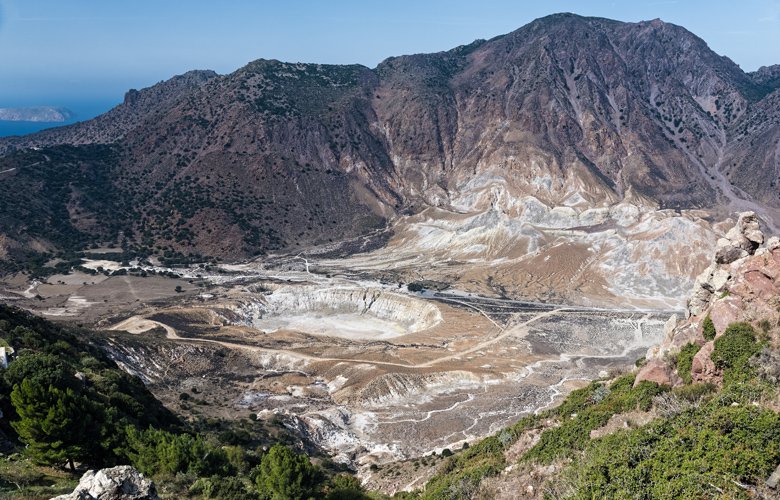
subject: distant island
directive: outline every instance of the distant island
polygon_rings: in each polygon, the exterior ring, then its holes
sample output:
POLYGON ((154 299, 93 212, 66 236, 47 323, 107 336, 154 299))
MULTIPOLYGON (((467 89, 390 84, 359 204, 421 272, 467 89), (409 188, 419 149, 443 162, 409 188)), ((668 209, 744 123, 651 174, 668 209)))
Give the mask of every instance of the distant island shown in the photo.
POLYGON ((39 106, 37 107, 13 108, 0 108, 0 121, 27 122, 64 122, 70 120, 75 116, 73 112, 65 108, 48 106, 39 106))

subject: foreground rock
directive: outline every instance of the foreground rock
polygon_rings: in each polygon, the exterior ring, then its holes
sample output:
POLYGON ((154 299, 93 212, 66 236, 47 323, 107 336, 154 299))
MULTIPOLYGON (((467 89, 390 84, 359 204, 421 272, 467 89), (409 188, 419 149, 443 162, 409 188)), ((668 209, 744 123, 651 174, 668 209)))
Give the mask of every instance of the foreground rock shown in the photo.
POLYGON ((134 468, 130 466, 118 466, 112 468, 102 469, 98 471, 87 471, 80 480, 78 485, 72 493, 56 497, 51 500, 159 500, 154 483, 150 480, 145 478, 134 468))

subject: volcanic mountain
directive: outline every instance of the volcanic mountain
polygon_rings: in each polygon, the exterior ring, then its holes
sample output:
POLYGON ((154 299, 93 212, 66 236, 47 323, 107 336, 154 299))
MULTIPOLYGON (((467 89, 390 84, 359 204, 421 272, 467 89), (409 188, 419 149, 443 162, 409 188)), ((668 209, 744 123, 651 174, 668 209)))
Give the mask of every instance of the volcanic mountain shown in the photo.
MULTIPOLYGON (((226 76, 204 71, 188 73, 144 90, 128 92, 123 104, 95 120, 27 136, 0 140, 0 182, 0 258, 12 263, 30 254, 74 250, 96 243, 118 243, 134 253, 182 258, 219 257, 232 260, 272 252, 295 252, 387 229, 379 243, 397 249, 492 268, 489 278, 503 281, 493 291, 568 287, 585 295, 683 296, 692 276, 703 269, 719 229, 713 225, 736 210, 754 210, 769 228, 780 226, 780 199, 776 185, 780 176, 780 82, 776 65, 748 74, 684 28, 657 20, 635 23, 559 14, 539 19, 511 33, 442 52, 388 58, 375 68, 257 60, 226 76), (647 291, 635 290, 640 277, 655 280, 647 291), (602 278, 628 267, 628 276, 602 278), (502 268, 507 261, 523 265, 502 268)), ((541 298, 572 298, 553 294, 541 298)))

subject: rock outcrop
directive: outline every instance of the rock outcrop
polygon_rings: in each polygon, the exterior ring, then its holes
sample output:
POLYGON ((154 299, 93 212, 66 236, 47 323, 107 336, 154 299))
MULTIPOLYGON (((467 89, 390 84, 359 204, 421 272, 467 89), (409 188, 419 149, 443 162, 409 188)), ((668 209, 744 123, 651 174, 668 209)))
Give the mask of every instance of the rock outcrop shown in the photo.
POLYGON ((695 343, 702 346, 692 361, 691 374, 694 382, 719 383, 721 375, 710 357, 714 348, 714 342, 703 337, 702 324, 707 316, 711 319, 716 331, 716 338, 723 333, 730 324, 737 322, 749 322, 759 331, 779 324, 780 312, 780 238, 776 237, 765 239, 756 216, 752 211, 740 214, 736 225, 719 242, 713 263, 697 278, 688 306, 686 318, 672 327, 662 343, 648 351, 646 364, 637 375, 637 381, 648 380, 669 385, 682 383, 668 360, 687 343, 695 343))
POLYGON ((642 368, 639 372, 636 378, 635 385, 642 381, 647 381, 654 382, 660 385, 672 386, 679 385, 682 381, 675 371, 662 359, 651 359, 642 368))
POLYGON ((103 469, 96 471, 90 470, 85 473, 72 493, 56 497, 51 500, 159 500, 154 483, 146 478, 131 466, 119 466, 111 468, 103 469))
POLYGON ((717 382, 719 375, 717 368, 711 358, 712 353, 714 349, 714 341, 709 341, 699 350, 692 360, 691 373, 692 378, 698 382, 717 382))
POLYGON ((764 236, 760 229, 758 220, 754 212, 745 212, 740 214, 736 225, 727 233, 725 238, 719 239, 714 261, 697 279, 692 296, 688 304, 688 316, 698 316, 708 307, 714 294, 724 292, 732 275, 730 269, 722 266, 727 265, 754 254, 758 248, 764 241, 764 236))
POLYGON ((740 215, 736 226, 727 233, 726 237, 719 240, 715 258, 716 264, 729 264, 739 259, 753 254, 758 247, 764 240, 764 236, 760 229, 758 220, 754 212, 745 212, 740 215))

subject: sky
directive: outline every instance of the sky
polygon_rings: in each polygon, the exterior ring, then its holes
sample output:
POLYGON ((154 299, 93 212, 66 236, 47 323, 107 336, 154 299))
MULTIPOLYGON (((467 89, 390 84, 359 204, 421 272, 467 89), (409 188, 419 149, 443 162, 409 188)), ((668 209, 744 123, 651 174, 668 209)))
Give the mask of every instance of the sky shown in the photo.
POLYGON ((31 0, 0 0, 0 106, 23 105, 60 105, 104 107, 120 102, 127 88, 142 88, 192 69, 210 69, 226 74, 253 60, 263 58, 297 62, 334 63, 358 63, 373 67, 388 56, 445 50, 482 38, 489 38, 515 30, 533 19, 561 11, 633 22, 657 18, 684 26, 705 40, 715 52, 729 57, 749 72, 763 65, 780 64, 780 0, 626 0, 618 1, 596 0, 398 0, 379 2, 368 0, 31 0))

